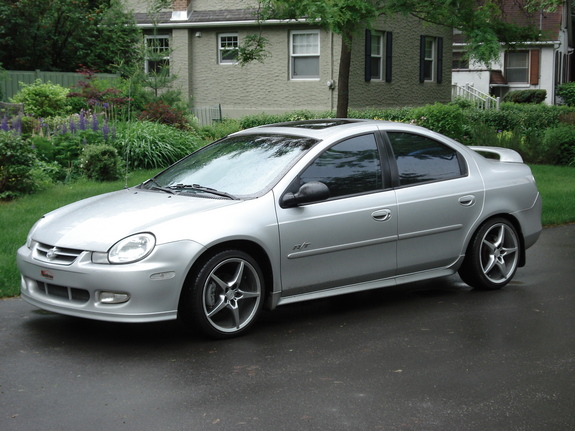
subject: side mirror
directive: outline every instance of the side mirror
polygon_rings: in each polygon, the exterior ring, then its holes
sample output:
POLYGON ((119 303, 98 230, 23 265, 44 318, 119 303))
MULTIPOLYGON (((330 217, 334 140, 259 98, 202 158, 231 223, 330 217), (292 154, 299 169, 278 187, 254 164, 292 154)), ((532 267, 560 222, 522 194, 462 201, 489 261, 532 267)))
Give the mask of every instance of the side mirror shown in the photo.
POLYGON ((297 193, 287 193, 283 195, 280 201, 280 206, 283 208, 295 207, 301 204, 320 201, 328 199, 330 196, 330 192, 328 186, 321 182, 314 181, 303 184, 300 188, 297 193))

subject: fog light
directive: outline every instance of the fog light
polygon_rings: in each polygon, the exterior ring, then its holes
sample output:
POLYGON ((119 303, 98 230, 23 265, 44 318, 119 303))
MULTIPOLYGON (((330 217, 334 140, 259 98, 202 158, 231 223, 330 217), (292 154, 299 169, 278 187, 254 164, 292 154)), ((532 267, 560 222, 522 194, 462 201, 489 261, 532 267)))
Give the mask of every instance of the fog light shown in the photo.
POLYGON ((117 304, 126 302, 130 299, 130 295, 126 293, 104 292, 99 292, 99 302, 107 304, 117 304))

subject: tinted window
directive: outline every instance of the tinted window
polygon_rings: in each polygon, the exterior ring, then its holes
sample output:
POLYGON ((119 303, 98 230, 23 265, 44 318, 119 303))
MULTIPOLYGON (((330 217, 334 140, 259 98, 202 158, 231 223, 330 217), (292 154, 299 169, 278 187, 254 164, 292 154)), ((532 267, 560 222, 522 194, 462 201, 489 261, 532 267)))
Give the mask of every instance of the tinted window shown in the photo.
POLYGON ((336 197, 367 192, 383 188, 379 153, 374 135, 369 134, 349 139, 338 144, 327 150, 314 161, 300 176, 300 185, 312 181, 319 181, 324 183, 330 188, 330 197, 336 197))
POLYGON ((456 151, 432 139, 419 135, 407 133, 392 132, 387 134, 391 143, 398 169, 400 185, 407 185, 426 182, 445 180, 459 177, 463 175, 464 171, 461 166, 458 154, 456 151))

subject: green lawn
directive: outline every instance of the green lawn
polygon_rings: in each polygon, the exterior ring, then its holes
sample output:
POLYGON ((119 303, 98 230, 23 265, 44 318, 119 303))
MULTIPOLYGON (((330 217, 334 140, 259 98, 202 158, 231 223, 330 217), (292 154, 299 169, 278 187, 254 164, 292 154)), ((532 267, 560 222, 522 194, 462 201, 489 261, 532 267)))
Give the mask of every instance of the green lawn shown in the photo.
MULTIPOLYGON (((25 243, 27 234, 32 225, 44 214, 52 210, 72 202, 95 195, 124 188, 125 181, 109 183, 97 183, 85 180, 81 180, 69 185, 58 185, 44 191, 7 203, 0 203, 0 259, 0 297, 7 297, 19 295, 19 276, 15 262, 16 250, 25 243)), ((575 168, 571 167, 543 166, 531 166, 543 199, 543 224, 547 226, 575 222, 575 168)), ((157 171, 139 171, 131 174, 128 180, 128 185, 133 186, 154 175, 157 171)))

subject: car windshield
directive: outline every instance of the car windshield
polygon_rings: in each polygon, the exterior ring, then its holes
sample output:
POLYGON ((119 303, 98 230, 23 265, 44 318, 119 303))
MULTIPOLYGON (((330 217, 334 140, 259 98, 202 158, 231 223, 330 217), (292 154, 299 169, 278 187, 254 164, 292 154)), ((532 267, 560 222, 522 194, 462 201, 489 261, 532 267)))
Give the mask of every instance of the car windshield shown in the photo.
POLYGON ((144 188, 173 192, 214 197, 254 197, 268 190, 287 169, 318 141, 312 138, 281 135, 242 135, 225 138, 199 150, 172 166, 144 184, 144 188))

